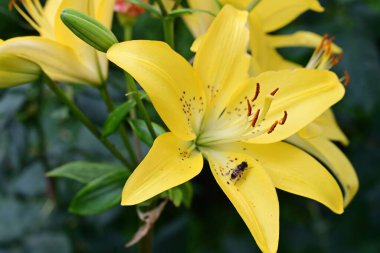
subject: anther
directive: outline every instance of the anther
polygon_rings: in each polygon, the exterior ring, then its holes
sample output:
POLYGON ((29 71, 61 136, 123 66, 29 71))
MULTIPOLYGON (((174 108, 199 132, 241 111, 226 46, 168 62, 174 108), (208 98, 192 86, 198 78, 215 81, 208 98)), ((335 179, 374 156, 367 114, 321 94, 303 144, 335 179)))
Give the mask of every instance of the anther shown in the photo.
POLYGON ((257 121, 260 113, 260 109, 258 109, 255 114, 252 120, 251 125, 253 127, 255 127, 257 121))
POLYGON ((345 70, 344 73, 344 84, 343 82, 344 86, 347 86, 350 82, 350 76, 347 70, 345 70))
POLYGON ((267 132, 268 134, 272 133, 275 129, 277 125, 279 122, 277 121, 275 121, 271 126, 267 132))
POLYGON ((247 101, 247 105, 248 109, 247 107, 248 111, 247 109, 247 115, 248 117, 251 116, 252 111, 252 107, 248 99, 245 101, 247 101))
POLYGON ((280 88, 277 88, 271 92, 270 95, 274 96, 276 94, 279 89, 280 88))
POLYGON ((252 100, 250 101, 253 102, 257 99, 258 95, 259 97, 260 89, 260 85, 258 82, 256 85, 256 89, 255 94, 252 100))
POLYGON ((16 0, 10 0, 8 6, 8 8, 11 12, 13 8, 13 7, 16 3, 16 0))
POLYGON ((284 111, 284 114, 282 118, 279 122, 280 125, 282 125, 286 122, 288 114, 287 115, 287 111, 284 111))

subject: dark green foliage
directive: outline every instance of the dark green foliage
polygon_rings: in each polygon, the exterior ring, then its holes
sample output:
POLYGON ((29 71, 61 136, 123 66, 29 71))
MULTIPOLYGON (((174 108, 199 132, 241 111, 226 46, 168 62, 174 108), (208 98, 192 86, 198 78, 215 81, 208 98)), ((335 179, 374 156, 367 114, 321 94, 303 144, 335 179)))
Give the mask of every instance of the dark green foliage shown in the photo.
MULTIPOLYGON (((137 252, 137 247, 126 249, 124 245, 138 229, 139 223, 134 207, 120 207, 120 193, 127 177, 127 172, 101 145, 42 84, 37 83, 0 91, 0 253, 72 253, 137 252), (76 181, 42 176, 48 174, 77 180, 76 181), (103 213, 95 216, 85 217, 68 212, 69 207, 72 212, 85 215, 103 213)), ((346 68, 351 75, 352 81, 346 89, 346 96, 334 109, 339 122, 351 141, 350 146, 342 148, 357 169, 360 182, 360 188, 358 194, 343 215, 335 215, 324 207, 310 200, 279 191, 281 215, 279 252, 304 253, 378 253, 380 248, 380 119, 379 115, 380 79, 380 2, 376 0, 326 0, 320 2, 327 8, 325 13, 307 13, 279 33, 289 33, 302 29, 336 36, 336 43, 345 49, 343 61, 335 70, 341 75, 346 68)), ((162 194, 174 202, 167 205, 154 230, 154 253, 200 253, 259 252, 250 233, 232 205, 218 186, 206 165, 201 174, 192 181, 192 185, 184 184, 162 194)), ((87 87, 65 86, 65 91, 94 123, 108 135, 122 153, 126 153, 119 136, 112 135, 128 112, 124 76, 113 66, 111 70, 110 92, 117 104, 123 108, 121 113, 110 119, 97 91, 87 87)), ((0 38, 5 39, 22 35, 36 34, 15 11, 9 12, 7 8, 8 1, 0 1, 0 38)), ((160 20, 147 13, 138 19, 134 31, 134 39, 164 39, 160 20)), ((193 38, 179 19, 176 24, 176 49, 189 60, 193 54, 188 50, 193 38)), ((137 119, 130 124, 134 132, 149 146, 153 142, 138 114, 137 119)), ((311 50, 290 50, 282 51, 288 57, 302 63, 307 63, 311 50)), ((159 120, 149 103, 146 103, 155 122, 159 120)), ((113 31, 121 38, 121 28, 115 23, 113 31)), ((143 145, 143 156, 149 148, 143 145)), ((165 130, 156 128, 159 134, 165 130)))

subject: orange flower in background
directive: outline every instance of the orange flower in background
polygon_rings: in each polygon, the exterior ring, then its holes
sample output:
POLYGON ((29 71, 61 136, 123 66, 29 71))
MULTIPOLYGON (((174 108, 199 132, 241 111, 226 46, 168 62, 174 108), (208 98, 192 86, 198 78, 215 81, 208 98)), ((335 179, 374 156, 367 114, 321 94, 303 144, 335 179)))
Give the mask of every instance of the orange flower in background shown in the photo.
MULTIPOLYGON (((146 12, 144 8, 133 3, 131 3, 127 0, 116 0, 114 8, 114 11, 123 15, 126 15, 132 17, 136 17, 146 12)), ((142 0, 147 3, 148 1, 146 0, 142 0)))

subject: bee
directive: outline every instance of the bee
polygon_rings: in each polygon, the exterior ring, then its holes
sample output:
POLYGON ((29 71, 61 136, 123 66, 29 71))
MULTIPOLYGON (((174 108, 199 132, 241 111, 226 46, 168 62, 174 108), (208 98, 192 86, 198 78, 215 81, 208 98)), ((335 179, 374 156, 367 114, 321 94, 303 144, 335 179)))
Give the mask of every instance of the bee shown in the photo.
POLYGON ((244 161, 240 164, 234 169, 233 170, 230 177, 232 181, 233 180, 234 180, 239 177, 240 178, 245 170, 248 168, 248 165, 246 161, 244 161))

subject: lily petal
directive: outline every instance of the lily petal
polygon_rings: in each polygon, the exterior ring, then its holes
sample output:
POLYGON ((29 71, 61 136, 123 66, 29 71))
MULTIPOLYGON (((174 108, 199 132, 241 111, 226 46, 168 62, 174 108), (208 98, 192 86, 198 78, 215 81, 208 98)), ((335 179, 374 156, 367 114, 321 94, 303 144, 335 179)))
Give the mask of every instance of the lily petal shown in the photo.
POLYGON ((54 41, 40 37, 34 36, 30 36, 26 37, 20 37, 8 40, 0 44, 0 52, 3 53, 12 54, 27 59, 36 63, 54 80, 66 81, 76 83, 93 84, 95 85, 99 83, 96 72, 92 72, 92 70, 87 68, 78 57, 72 49, 54 41))
POLYGON ((267 114, 264 121, 256 129, 263 131, 270 128, 273 122, 282 120, 286 111, 288 116, 284 124, 277 126, 275 130, 268 134, 266 133, 252 139, 248 140, 253 143, 271 143, 280 141, 296 133, 310 123, 343 97, 345 91, 337 76, 332 72, 324 70, 299 69, 293 70, 269 71, 251 79, 249 83, 232 99, 231 103, 227 109, 231 117, 240 117, 235 111, 240 111, 244 112, 247 108, 245 101, 245 97, 250 98, 255 94, 256 88, 256 84, 259 83, 261 88, 260 93, 254 105, 263 105, 266 97, 275 90, 279 88, 277 92, 273 97, 273 101, 267 114))
POLYGON ((327 139, 334 141, 338 141, 342 144, 346 146, 350 143, 348 139, 341 129, 339 128, 332 110, 330 108, 313 122, 322 128, 321 136, 322 136, 327 139))
POLYGON ((249 35, 246 25, 248 12, 243 11, 239 11, 228 5, 222 8, 207 32, 203 37, 194 60, 194 69, 200 74, 209 103, 213 103, 217 106, 224 107, 231 93, 235 91, 243 81, 244 82, 248 77, 249 58, 246 52, 248 43, 249 35), (218 102, 212 102, 215 98, 218 102))
POLYGON ((63 0, 47 0, 44 9, 44 15, 48 21, 49 25, 50 23, 54 31, 55 20, 56 16, 60 16, 58 14, 59 5, 60 6, 63 0))
POLYGON ((268 37, 263 29, 263 25, 258 16, 251 12, 249 16, 250 40, 250 46, 252 54, 251 61, 251 67, 250 71, 252 76, 255 76, 265 71, 272 70, 277 70, 299 68, 300 66, 285 59, 281 56, 271 44, 268 37))
POLYGON ((279 29, 285 26, 291 22, 299 16, 304 12, 308 10, 312 10, 318 12, 324 11, 324 8, 320 5, 318 0, 288 0, 284 1, 272 0, 262 0, 255 6, 251 12, 254 15, 259 17, 263 25, 264 31, 268 33, 279 29))
MULTIPOLYGON (((267 38, 269 42, 272 46, 276 48, 287 47, 309 47, 314 48, 318 47, 321 43, 323 37, 315 33, 307 31, 298 31, 292 34, 282 35, 267 35, 267 38)), ((333 44, 332 42, 331 47, 332 52, 338 54, 342 52, 343 50, 338 46, 334 43, 333 44)))
POLYGON ((276 188, 315 200, 323 204, 334 212, 339 214, 343 212, 343 200, 342 193, 336 181, 326 169, 316 160, 305 152, 289 144, 282 142, 271 144, 266 144, 258 145, 246 143, 236 143, 227 148, 236 152, 242 152, 246 154, 250 154, 255 157, 269 175, 276 188))
POLYGON ((321 161, 328 166, 328 167, 338 180, 344 191, 344 203, 345 207, 349 204, 355 195, 358 190, 359 185, 358 178, 356 174, 355 170, 350 162, 341 150, 335 146, 332 142, 322 137, 313 138, 307 139, 301 138, 296 135, 291 137, 288 141, 300 147, 316 157, 321 161))
POLYGON ((15 86, 35 81, 41 76, 41 68, 35 63, 30 61, 14 55, 5 54, 1 53, 0 56, 0 88, 6 88, 15 86))
POLYGON ((109 28, 110 28, 112 24, 112 20, 114 12, 114 10, 115 0, 97 0, 93 1, 95 12, 95 18, 105 26, 109 28))
POLYGON ((122 205, 134 205, 142 202, 166 190, 181 184, 189 180, 199 174, 203 165, 203 159, 202 154, 196 151, 189 149, 192 143, 180 140, 171 133, 166 133, 157 138, 148 154, 127 180, 122 195, 122 205))
MULTIPOLYGON (((206 32, 211 23, 214 19, 213 15, 206 13, 196 12, 189 15, 184 15, 183 18, 187 26, 190 30, 194 37, 197 38, 206 32)), ((188 0, 189 7, 193 9, 202 10, 206 10, 216 14, 219 10, 219 6, 217 5, 216 1, 194 0, 188 0)))
POLYGON ((234 206, 248 227, 260 249, 264 252, 277 252, 279 234, 279 205, 276 192, 273 184, 270 178, 264 169, 250 156, 246 154, 236 153, 225 151, 223 152, 207 149, 206 154, 213 174, 217 182, 234 206), (233 181, 229 173, 239 165, 243 161, 247 162, 248 166, 240 178, 233 181))
MULTIPOLYGON (((71 31, 70 31, 62 21, 60 15, 56 15, 55 24, 55 29, 56 41, 74 49, 78 56, 87 67, 92 69, 93 72, 99 75, 98 71, 97 60, 97 54, 96 50, 80 39, 71 31)), ((69 8, 77 10, 82 12, 85 14, 90 14, 91 6, 89 0, 80 0, 82 1, 74 0, 64 0, 61 4, 58 9, 58 13, 62 13, 63 9, 69 8)))
POLYGON ((179 137, 185 140, 191 140, 195 138, 195 132, 200 126, 204 109, 206 104, 200 79, 196 74, 189 63, 166 44, 162 42, 152 41, 129 41, 122 43, 116 44, 110 48, 107 54, 108 59, 131 74, 145 90, 151 99, 154 106, 157 111, 170 130, 179 137))
POLYGON ((235 7, 236 8, 242 9, 242 10, 248 7, 248 5, 253 1, 251 0, 219 0, 220 3, 224 5, 227 4, 229 4, 235 7))

